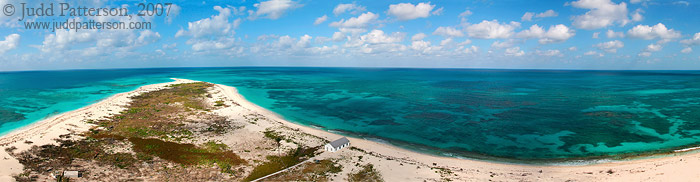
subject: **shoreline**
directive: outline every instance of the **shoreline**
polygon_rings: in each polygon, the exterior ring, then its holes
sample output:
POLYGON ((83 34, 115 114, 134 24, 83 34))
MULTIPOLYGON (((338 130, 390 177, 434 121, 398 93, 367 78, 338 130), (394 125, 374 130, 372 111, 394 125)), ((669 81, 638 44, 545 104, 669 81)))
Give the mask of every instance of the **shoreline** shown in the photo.
MULTIPOLYGON (((375 157, 372 162, 381 172, 389 172, 393 171, 398 174, 384 174, 385 180, 390 181, 417 179, 407 177, 393 169, 403 168, 405 164, 414 164, 432 169, 449 169, 465 176, 467 180, 478 181, 494 180, 507 181, 535 180, 540 181, 560 181, 568 179, 583 181, 613 180, 617 181, 666 180, 683 181, 700 178, 700 174, 693 172, 700 167, 700 154, 697 149, 664 154, 656 154, 645 157, 626 160, 613 160, 608 162, 577 165, 549 165, 512 163, 466 158, 460 158, 436 155, 415 151, 390 144, 354 137, 348 137, 351 141, 351 146, 356 147, 375 157)), ((141 86, 135 90, 116 94, 92 104, 75 110, 55 115, 50 117, 19 128, 0 136, 0 146, 7 147, 11 144, 21 150, 26 149, 32 145, 41 145, 55 143, 52 139, 68 133, 77 133, 87 131, 92 125, 85 122, 86 118, 98 119, 123 110, 125 104, 129 102, 128 97, 146 92, 160 89, 167 85, 180 83, 195 82, 191 80, 179 79, 172 79, 176 81, 141 86), (26 143, 22 141, 31 141, 34 143, 26 143)), ((215 88, 222 91, 224 96, 240 105, 243 109, 263 115, 271 120, 293 129, 328 140, 333 140, 345 136, 314 127, 302 125, 286 120, 280 115, 255 104, 249 101, 234 87, 218 84, 214 84, 215 88)), ((4 167, 0 169, 0 181, 12 180, 12 175, 22 172, 22 167, 17 160, 9 156, 3 149, 0 154, 4 158, 0 163, 4 167)), ((356 151, 346 149, 328 155, 348 155, 356 151)), ((419 172, 412 175, 436 175, 431 173, 419 172)), ((401 170, 410 170, 409 167, 401 170)))
MULTIPOLYGON (((18 128, 0 135, 0 147, 5 148, 10 146, 15 147, 20 151, 29 149, 33 144, 37 146, 56 143, 53 139, 59 138, 61 135, 88 131, 93 125, 84 121, 87 120, 94 120, 109 116, 109 115, 118 113, 123 110, 125 105, 130 101, 129 97, 151 91, 161 89, 168 85, 181 83, 194 82, 190 80, 170 78, 174 81, 163 83, 144 85, 134 90, 126 92, 118 93, 81 108, 74 110, 54 115, 46 118, 18 128), (32 141, 28 144, 26 141, 32 141)), ((3 166, 0 170, 0 181, 14 181, 12 176, 22 172, 23 167, 18 160, 8 154, 6 150, 0 150, 0 165, 3 166)))

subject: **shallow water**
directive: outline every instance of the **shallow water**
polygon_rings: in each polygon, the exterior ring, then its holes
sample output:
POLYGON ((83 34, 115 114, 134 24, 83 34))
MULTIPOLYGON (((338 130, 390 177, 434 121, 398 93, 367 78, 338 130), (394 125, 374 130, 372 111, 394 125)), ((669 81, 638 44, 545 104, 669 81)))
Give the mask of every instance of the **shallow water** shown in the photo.
POLYGON ((5 132, 57 113, 73 110, 120 92, 132 90, 142 85, 169 81, 168 78, 175 77, 205 81, 237 87, 246 98, 295 122, 362 137, 379 139, 406 148, 443 155, 468 157, 491 156, 515 159, 552 159, 606 156, 654 151, 659 152, 700 144, 700 71, 563 71, 527 70, 420 69, 304 68, 180 68, 176 69, 149 69, 19 72, 0 72, 0 131, 5 132))

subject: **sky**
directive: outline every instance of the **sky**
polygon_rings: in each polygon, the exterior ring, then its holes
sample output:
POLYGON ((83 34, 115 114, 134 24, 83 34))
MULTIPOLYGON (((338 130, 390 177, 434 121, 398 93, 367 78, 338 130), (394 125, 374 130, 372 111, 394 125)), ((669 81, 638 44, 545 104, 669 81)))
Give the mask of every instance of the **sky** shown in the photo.
POLYGON ((0 0, 3 12, 0 16, 0 71, 78 69, 176 67, 285 66, 340 67, 391 67, 543 69, 665 70, 669 69, 700 70, 700 1, 680 0, 606 0, 522 1, 518 0, 430 1, 321 1, 299 0, 191 1, 34 1, 0 0), (91 20, 101 22, 150 22, 150 29, 35 29, 26 27, 27 23, 76 21, 86 22, 91 20), (57 15, 62 9, 58 3, 64 3, 72 7, 127 9, 127 16, 57 15), (165 14, 159 16, 148 10, 145 16, 138 16, 141 2, 145 5, 165 2, 172 3, 165 14), (22 3, 36 11, 41 3, 54 5, 54 16, 30 16, 22 7, 22 3), (8 17, 7 5, 13 5, 15 12, 8 17))

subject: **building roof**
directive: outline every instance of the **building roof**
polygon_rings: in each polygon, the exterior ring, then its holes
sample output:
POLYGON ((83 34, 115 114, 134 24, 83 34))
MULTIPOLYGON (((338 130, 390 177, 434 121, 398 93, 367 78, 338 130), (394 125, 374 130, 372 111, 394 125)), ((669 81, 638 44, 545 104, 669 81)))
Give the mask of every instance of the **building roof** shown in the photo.
POLYGON ((333 148, 337 148, 341 146, 350 142, 346 137, 342 137, 342 138, 336 140, 329 143, 333 148))

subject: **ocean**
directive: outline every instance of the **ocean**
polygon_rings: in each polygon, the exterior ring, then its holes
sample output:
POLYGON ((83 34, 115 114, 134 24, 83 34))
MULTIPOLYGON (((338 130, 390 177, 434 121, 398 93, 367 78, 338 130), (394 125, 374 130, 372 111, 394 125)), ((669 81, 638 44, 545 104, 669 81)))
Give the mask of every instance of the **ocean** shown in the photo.
POLYGON ((252 102, 277 113, 290 121, 346 135, 384 142, 415 151, 445 156, 484 159, 499 159, 521 161, 554 160, 573 160, 616 157, 650 153, 660 153, 700 145, 700 71, 604 71, 542 70, 456 69, 350 68, 244 67, 234 68, 177 68, 0 72, 0 133, 5 133, 48 117, 92 104, 117 93, 126 92, 148 84, 167 82, 172 78, 192 79, 237 87, 242 95, 252 102))

